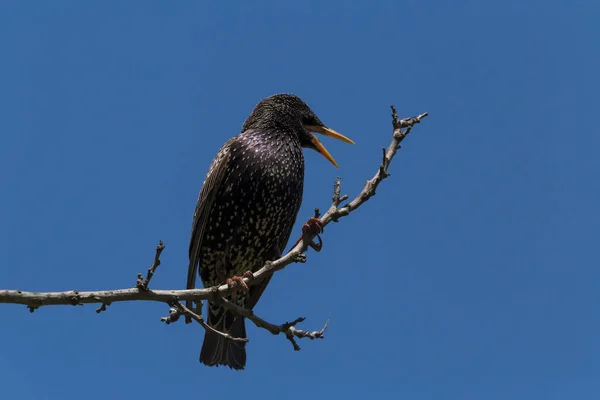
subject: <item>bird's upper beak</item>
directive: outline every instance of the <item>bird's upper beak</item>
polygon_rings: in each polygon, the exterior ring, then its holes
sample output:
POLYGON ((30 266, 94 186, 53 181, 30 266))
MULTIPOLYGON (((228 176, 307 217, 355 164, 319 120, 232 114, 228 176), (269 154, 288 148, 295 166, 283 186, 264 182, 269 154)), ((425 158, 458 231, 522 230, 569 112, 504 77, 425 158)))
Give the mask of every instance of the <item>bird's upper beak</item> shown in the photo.
MULTIPOLYGON (((325 126, 312 125, 304 127, 310 132, 314 132, 343 141, 350 144, 354 144, 354 142, 350 139, 337 132, 336 131, 325 126)), ((311 134, 311 140, 314 148, 326 158, 335 166, 339 169, 339 166, 331 155, 315 136, 311 134)))

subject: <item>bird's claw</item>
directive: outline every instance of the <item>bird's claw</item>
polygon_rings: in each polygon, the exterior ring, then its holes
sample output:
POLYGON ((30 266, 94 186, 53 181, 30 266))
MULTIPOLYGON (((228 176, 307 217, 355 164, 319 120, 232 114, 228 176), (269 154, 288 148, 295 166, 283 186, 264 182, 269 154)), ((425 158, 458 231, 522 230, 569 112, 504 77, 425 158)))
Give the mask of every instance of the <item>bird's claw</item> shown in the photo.
POLYGON ((323 226, 321 220, 318 218, 312 217, 303 225, 302 230, 303 234, 312 233, 316 235, 323 233, 323 226))
POLYGON ((313 233, 318 240, 318 244, 312 241, 308 244, 312 248, 317 252, 320 252, 323 244, 319 233, 323 233, 323 225, 320 219, 315 217, 311 217, 304 225, 302 228, 303 235, 310 234, 308 233, 313 233))
POLYGON ((311 217, 302 227, 302 235, 299 240, 295 243, 294 247, 302 241, 303 237, 310 234, 314 234, 318 240, 318 244, 312 241, 308 243, 309 247, 313 248, 315 251, 320 252, 323 246, 322 240, 319 234, 323 232, 323 227, 322 223, 320 219, 315 217, 311 217))
POLYGON ((233 300, 235 300, 239 291, 243 292, 247 292, 249 290, 248 286, 244 280, 246 278, 252 279, 254 276, 251 271, 247 271, 241 276, 234 276, 226 280, 227 287, 233 288, 231 295, 233 300))
POLYGON ((318 239, 318 243, 316 243, 313 241, 310 242, 309 245, 312 248, 317 252, 320 252, 322 249, 323 245, 322 240, 319 234, 316 234, 316 238, 318 239))

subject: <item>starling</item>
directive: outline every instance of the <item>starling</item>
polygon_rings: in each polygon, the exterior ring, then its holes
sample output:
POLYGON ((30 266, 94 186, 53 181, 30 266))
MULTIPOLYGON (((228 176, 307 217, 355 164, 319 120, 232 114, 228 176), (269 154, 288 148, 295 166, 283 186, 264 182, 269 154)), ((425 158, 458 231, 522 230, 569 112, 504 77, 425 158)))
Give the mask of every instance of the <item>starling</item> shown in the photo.
MULTIPOLYGON (((297 96, 289 94, 276 94, 259 102, 243 125, 241 133, 226 142, 213 160, 200 192, 194 214, 189 251, 188 289, 194 288, 197 269, 205 287, 237 282, 242 286, 242 277, 261 268, 266 262, 280 257, 288 241, 302 201, 304 177, 304 158, 302 148, 311 148, 320 153, 337 167, 335 160, 311 132, 315 132, 351 143, 350 139, 325 126, 306 104, 297 96)), ((246 363, 245 343, 230 341, 219 335, 206 331, 199 361, 210 366, 226 365, 234 369, 243 369, 246 363)), ((234 337, 246 338, 244 318, 231 313, 209 301, 207 323, 219 331, 228 333, 234 337)), ((241 307, 252 309, 257 303, 271 277, 255 285, 231 294, 229 299, 241 307)))

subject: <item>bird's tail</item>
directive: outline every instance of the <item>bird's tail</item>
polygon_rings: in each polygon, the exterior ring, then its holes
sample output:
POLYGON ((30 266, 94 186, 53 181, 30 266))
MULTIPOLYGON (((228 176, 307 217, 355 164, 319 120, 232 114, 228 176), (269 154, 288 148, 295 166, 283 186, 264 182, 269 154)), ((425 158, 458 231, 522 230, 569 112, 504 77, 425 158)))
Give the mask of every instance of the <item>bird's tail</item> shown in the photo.
MULTIPOLYGON (((200 362, 209 366, 215 366, 224 365, 237 370, 244 369, 246 362, 245 342, 236 342, 227 339, 222 336, 206 330, 200 356, 200 362)), ((227 333, 236 338, 246 338, 245 322, 243 317, 231 313, 209 302, 207 323, 218 331, 227 333)))

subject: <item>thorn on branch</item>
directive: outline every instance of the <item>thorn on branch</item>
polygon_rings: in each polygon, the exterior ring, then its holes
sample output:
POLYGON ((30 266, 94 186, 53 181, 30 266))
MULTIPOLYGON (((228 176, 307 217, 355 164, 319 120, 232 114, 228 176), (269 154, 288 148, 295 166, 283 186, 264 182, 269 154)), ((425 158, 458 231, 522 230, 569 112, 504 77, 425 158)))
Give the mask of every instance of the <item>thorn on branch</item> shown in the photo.
POLYGON ((182 314, 181 313, 176 307, 170 307, 169 310, 169 316, 160 318, 161 322, 165 322, 168 325, 177 321, 182 314))
POLYGON ((27 307, 30 313, 32 313, 39 308, 39 305, 27 305, 27 307))
POLYGON ((137 274, 136 286, 138 289, 143 290, 143 286, 144 278, 141 272, 137 274))
POLYGON ((140 272, 137 277, 136 286, 139 290, 146 291, 148 290, 149 283, 153 276, 156 270, 161 263, 160 256, 165 247, 165 246, 162 240, 160 240, 156 248, 156 251, 153 263, 148 270, 145 280, 140 272))
POLYGON ((294 263, 305 263, 307 259, 306 254, 304 253, 296 253, 292 258, 294 263))
POLYGON ((314 211, 314 218, 319 218, 321 215, 319 208, 315 208, 314 211))
POLYGON ((96 313, 100 313, 107 310, 107 307, 111 305, 111 303, 109 302, 107 303, 102 303, 100 307, 96 309, 96 313))

